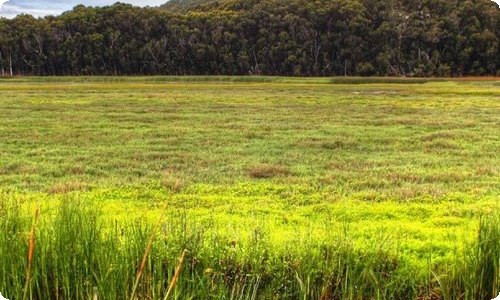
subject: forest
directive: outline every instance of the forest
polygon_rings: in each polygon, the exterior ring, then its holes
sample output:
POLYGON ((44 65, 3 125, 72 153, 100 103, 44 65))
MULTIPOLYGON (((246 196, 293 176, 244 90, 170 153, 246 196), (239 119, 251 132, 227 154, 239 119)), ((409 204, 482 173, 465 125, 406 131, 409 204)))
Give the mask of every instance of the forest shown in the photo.
POLYGON ((105 7, 78 6, 59 16, 36 18, 29 15, 21 15, 13 19, 0 18, 0 75, 258 75, 307 76, 400 76, 405 77, 448 76, 496 76, 500 74, 500 8, 491 0, 387 0, 231 0, 190 5, 187 9, 169 9, 170 5, 142 8, 120 3, 105 7))

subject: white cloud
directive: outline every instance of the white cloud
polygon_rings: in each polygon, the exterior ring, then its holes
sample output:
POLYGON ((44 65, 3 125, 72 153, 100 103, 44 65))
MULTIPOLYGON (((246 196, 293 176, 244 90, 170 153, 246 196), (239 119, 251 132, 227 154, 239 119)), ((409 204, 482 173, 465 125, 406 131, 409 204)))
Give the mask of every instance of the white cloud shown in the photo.
POLYGON ((61 11, 57 9, 43 8, 24 6, 19 5, 11 4, 7 0, 7 3, 3 4, 0 9, 0 16, 6 17, 8 18, 12 18, 20 14, 30 14, 36 17, 42 17, 48 15, 56 15, 61 13, 61 11))
POLYGON ((90 6, 100 6, 111 5, 116 2, 128 3, 139 6, 157 6, 166 2, 168 0, 0 0, 0 16, 11 18, 23 13, 33 15, 39 17, 49 15, 57 15, 63 12, 71 9, 78 4, 82 4, 90 6))

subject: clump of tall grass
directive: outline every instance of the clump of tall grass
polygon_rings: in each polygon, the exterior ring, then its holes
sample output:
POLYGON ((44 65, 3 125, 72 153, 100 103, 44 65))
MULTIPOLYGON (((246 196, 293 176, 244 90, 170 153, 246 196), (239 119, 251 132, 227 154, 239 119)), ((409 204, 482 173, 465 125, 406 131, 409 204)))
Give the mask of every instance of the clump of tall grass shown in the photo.
POLYGON ((21 204, 11 200, 0 201, 0 290, 6 298, 22 299, 26 281, 27 260, 28 254, 27 249, 28 231, 30 221, 23 212, 21 208, 21 204))
MULTIPOLYGON (((149 220, 131 216, 129 220, 119 220, 107 215, 103 218, 98 204, 69 197, 41 208, 38 223, 33 225, 30 206, 25 207, 14 200, 0 199, 0 291, 9 298, 22 299, 25 294, 27 299, 301 299, 416 299, 424 282, 400 257, 378 245, 362 250, 357 248, 346 233, 334 233, 323 241, 304 238, 280 244, 271 239, 271 229, 264 226, 251 229, 247 237, 236 240, 214 221, 194 221, 181 212, 168 212, 155 227, 149 220)), ((442 283, 442 294, 445 299, 482 299, 497 291, 498 280, 498 220, 483 220, 477 247, 457 267, 450 277, 438 277, 442 283)))
POLYGON ((444 276, 437 278, 440 284, 443 299, 468 299, 487 300, 494 299, 500 293, 500 214, 495 214, 491 216, 483 217, 480 222, 477 240, 474 244, 464 250, 463 254, 458 256, 456 263, 452 269, 444 276))

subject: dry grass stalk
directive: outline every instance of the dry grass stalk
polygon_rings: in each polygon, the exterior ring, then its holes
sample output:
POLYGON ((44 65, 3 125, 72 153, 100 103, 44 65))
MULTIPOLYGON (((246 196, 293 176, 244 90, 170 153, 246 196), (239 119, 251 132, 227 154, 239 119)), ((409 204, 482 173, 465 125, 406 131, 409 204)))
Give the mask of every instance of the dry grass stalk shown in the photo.
POLYGON ((94 287, 94 289, 93 300, 97 300, 99 299, 99 295, 97 287, 94 287))
POLYGON ((164 298, 164 300, 167 300, 171 294, 174 289, 175 286, 180 275, 180 274, 184 260, 187 253, 187 250, 184 250, 180 258, 179 259, 179 263, 175 271, 174 277, 173 277, 168 290, 164 298))
POLYGON ((137 288, 145 268, 147 261, 148 256, 152 248, 153 243, 156 237, 156 235, 163 221, 165 212, 166 210, 166 203, 163 209, 163 212, 154 228, 147 245, 144 253, 140 267, 136 275, 136 279, 134 283, 133 289, 130 298, 130 300, 134 300, 137 288))
POLYGON ((35 240, 36 228, 38 221, 39 212, 39 208, 37 207, 34 212, 34 219, 28 242, 28 262, 26 275, 26 279, 23 296, 23 300, 28 298, 29 285, 30 287, 32 269, 34 253, 35 249, 35 240))

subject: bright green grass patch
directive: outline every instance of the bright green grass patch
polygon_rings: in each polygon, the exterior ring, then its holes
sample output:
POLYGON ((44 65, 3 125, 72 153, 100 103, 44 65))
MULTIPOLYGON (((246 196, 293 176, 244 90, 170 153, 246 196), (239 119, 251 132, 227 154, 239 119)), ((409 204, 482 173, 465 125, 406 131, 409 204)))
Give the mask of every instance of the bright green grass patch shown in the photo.
MULTIPOLYGON (((482 216, 498 216, 500 188, 500 89, 497 81, 423 81, 399 82, 365 79, 216 77, 154 77, 150 78, 21 78, 0 80, 0 179, 2 208, 17 202, 21 223, 15 226, 15 218, 4 217, 6 232, 0 241, 5 262, 25 259, 26 239, 33 207, 41 206, 40 254, 33 288, 34 298, 60 296, 75 299, 92 298, 95 290, 106 299, 129 297, 136 269, 155 223, 165 213, 165 228, 172 228, 155 242, 141 296, 161 299, 178 256, 185 247, 190 251, 189 259, 200 264, 186 269, 185 280, 180 282, 177 297, 245 299, 259 298, 379 298, 454 297, 466 290, 464 278, 448 281, 448 272, 459 258, 465 269, 471 267, 459 256, 477 241, 479 221, 482 216), (75 263, 50 252, 71 251, 61 244, 81 227, 89 239, 72 238, 71 246, 83 251, 75 263), (67 230, 54 239, 49 236, 69 222, 67 230), (82 271, 74 278, 69 275, 72 267, 82 271), (42 283, 43 277, 51 275, 56 282, 42 283), (114 258, 106 254, 106 247, 118 254, 114 258), (91 231, 93 219, 99 226, 96 232, 91 231), (353 267, 352 279, 343 268, 353 267), (339 258, 345 258, 346 265, 338 265, 339 258), (61 262, 50 265, 44 259, 61 262), (112 240, 119 232, 120 242, 112 240), (9 243, 17 244, 10 252, 9 243)), ((24 288, 25 264, 15 266, 18 277, 11 277, 7 268, 0 273, 0 291, 8 291, 17 299, 24 288)), ((488 296, 497 290, 479 286, 488 296)), ((486 268, 487 279, 499 275, 486 268)), ((493 218, 488 228, 496 228, 498 218, 493 218)), ((497 251, 484 256, 495 261, 497 251)))

